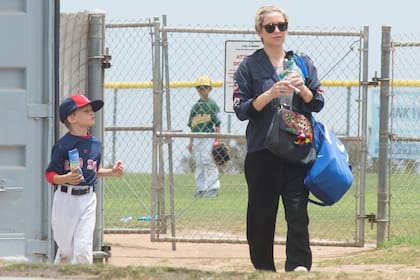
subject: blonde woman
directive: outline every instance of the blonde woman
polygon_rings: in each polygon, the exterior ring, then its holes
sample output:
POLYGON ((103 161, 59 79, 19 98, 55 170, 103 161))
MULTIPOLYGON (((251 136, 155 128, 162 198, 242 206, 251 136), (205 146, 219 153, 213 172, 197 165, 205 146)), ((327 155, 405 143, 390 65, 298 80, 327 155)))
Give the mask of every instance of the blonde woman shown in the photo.
POLYGON ((248 122, 246 131, 247 151, 244 168, 248 189, 247 226, 247 238, 249 246, 251 262, 257 270, 276 271, 273 255, 273 247, 278 207, 280 196, 283 205, 287 227, 285 271, 310 271, 312 263, 312 256, 309 241, 307 204, 309 193, 304 184, 304 179, 308 166, 294 164, 278 158, 264 147, 264 139, 273 116, 277 102, 286 103, 294 110, 310 118, 312 112, 318 112, 324 107, 324 100, 316 68, 309 57, 305 55, 298 55, 292 51, 282 48, 288 34, 289 19, 286 13, 278 7, 270 6, 263 6, 258 9, 255 20, 255 26, 256 32, 263 42, 263 48, 258 50, 242 61, 234 76, 234 110, 239 120, 248 122))

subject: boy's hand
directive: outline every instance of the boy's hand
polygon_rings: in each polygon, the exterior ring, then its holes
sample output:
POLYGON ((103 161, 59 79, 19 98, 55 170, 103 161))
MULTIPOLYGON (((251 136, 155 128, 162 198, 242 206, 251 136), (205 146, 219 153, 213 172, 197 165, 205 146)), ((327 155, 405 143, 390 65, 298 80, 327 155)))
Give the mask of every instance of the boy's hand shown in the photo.
POLYGON ((83 178, 83 176, 80 172, 78 168, 75 168, 66 174, 67 178, 66 179, 66 183, 72 185, 78 185, 82 182, 83 178))
POLYGON ((119 177, 121 177, 124 171, 124 166, 123 168, 122 161, 120 160, 118 160, 114 167, 112 169, 112 176, 119 177))

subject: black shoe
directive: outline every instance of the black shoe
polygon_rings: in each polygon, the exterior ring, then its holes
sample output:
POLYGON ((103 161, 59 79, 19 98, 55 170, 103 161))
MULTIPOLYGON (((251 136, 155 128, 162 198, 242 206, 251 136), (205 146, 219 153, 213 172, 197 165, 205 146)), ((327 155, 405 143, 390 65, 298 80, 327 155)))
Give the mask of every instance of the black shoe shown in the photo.
POLYGON ((202 197, 209 198, 213 197, 217 197, 218 195, 218 190, 216 189, 212 189, 205 191, 205 192, 202 197))
POLYGON ((204 191, 198 191, 194 194, 194 198, 199 198, 203 197, 206 192, 204 191))

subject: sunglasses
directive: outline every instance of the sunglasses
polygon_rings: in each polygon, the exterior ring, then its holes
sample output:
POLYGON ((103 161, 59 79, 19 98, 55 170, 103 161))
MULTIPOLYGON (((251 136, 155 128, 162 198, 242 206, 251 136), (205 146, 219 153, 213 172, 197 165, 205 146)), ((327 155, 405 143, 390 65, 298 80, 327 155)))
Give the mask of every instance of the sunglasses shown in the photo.
POLYGON ((209 89, 212 87, 208 86, 197 86, 196 89, 198 90, 209 89))
POLYGON ((288 22, 282 22, 275 24, 273 23, 265 25, 262 26, 268 34, 269 33, 273 33, 277 25, 278 30, 282 32, 287 30, 288 26, 288 22))

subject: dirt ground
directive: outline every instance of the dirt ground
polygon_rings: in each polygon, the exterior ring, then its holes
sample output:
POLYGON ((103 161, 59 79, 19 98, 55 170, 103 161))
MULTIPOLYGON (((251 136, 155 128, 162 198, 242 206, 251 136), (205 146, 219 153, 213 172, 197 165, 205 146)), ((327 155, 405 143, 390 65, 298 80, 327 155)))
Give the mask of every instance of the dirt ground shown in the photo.
MULTIPOLYGON (((103 243, 111 245, 112 256, 108 259, 108 263, 118 266, 151 266, 180 267, 205 271, 225 271, 248 272, 255 271, 249 260, 248 246, 245 244, 226 244, 204 243, 176 243, 176 250, 172 250, 172 244, 164 242, 151 242, 148 234, 132 234, 128 235, 114 234, 105 234, 103 243)), ((368 245, 363 248, 347 247, 312 246, 313 258, 313 264, 312 271, 327 272, 335 272, 339 271, 352 272, 375 271, 381 272, 410 271, 420 272, 420 268, 406 267, 402 265, 352 265, 352 264, 329 267, 330 266, 320 265, 321 261, 343 257, 361 254, 369 250, 375 250, 374 245, 368 245)), ((285 258, 285 249, 283 245, 275 245, 275 259, 278 271, 282 271, 285 258)))

